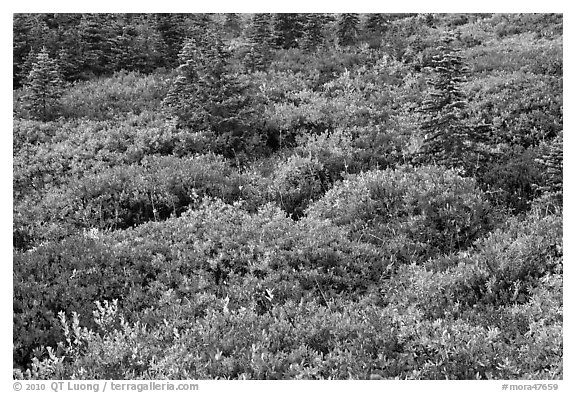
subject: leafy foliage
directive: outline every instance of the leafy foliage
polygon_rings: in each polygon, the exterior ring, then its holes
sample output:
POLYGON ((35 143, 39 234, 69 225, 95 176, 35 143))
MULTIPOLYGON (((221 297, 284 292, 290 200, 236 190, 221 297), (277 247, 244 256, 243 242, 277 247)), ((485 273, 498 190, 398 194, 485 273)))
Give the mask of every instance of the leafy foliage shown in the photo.
MULTIPOLYGON (((312 379, 331 377, 364 379, 370 374, 386 378, 435 379, 444 377, 456 379, 561 378, 562 299, 561 284, 561 219, 533 215, 525 221, 514 222, 477 243, 477 255, 458 254, 447 264, 442 257, 432 261, 430 267, 411 265, 401 266, 393 276, 375 283, 374 290, 357 302, 339 298, 327 286, 326 278, 339 264, 320 271, 312 285, 320 289, 316 297, 285 280, 288 271, 282 261, 310 261, 308 254, 335 242, 334 231, 319 222, 303 222, 297 226, 309 232, 304 238, 277 209, 267 207, 252 218, 234 208, 216 202, 183 218, 160 225, 155 223, 117 235, 113 255, 101 256, 102 263, 109 258, 127 258, 137 264, 123 263, 125 271, 120 277, 130 283, 121 302, 97 302, 93 322, 74 315, 69 323, 64 313, 54 318, 54 327, 61 327, 62 343, 55 349, 36 352, 46 360, 35 359, 28 378, 70 377, 75 378, 289 378, 312 379), (150 281, 144 285, 149 301, 137 322, 130 322, 130 304, 138 305, 138 280, 144 274, 150 281), (209 258, 210 275, 202 275, 198 258, 209 258), (227 283, 211 286, 205 281, 221 279, 227 283), (294 234, 301 244, 289 246, 294 234), (192 282, 187 278, 191 271, 198 272, 192 282), (260 235, 252 230, 254 225, 263 229, 260 235), (308 239, 319 239, 306 246, 308 239)), ((111 240, 107 235, 83 242, 94 245, 111 240)), ((89 272, 79 268, 72 279, 87 283, 79 278, 89 272)), ((106 272, 103 268, 88 270, 95 274, 106 272)), ((300 265, 300 273, 310 265, 300 265)), ((306 289, 306 281, 299 282, 306 289)))
POLYGON ((120 72, 102 81, 78 82, 73 87, 66 90, 61 99, 62 107, 62 116, 73 119, 83 118, 93 120, 111 120, 131 114, 138 115, 146 111, 150 112, 158 108, 168 89, 166 78, 163 74, 148 76, 133 72, 120 72))
POLYGON ((447 171, 438 167, 424 167, 415 169, 408 166, 394 170, 365 172, 359 175, 348 178, 327 192, 324 198, 312 205, 308 213, 312 217, 329 219, 338 225, 347 225, 353 238, 362 238, 389 248, 392 252, 392 257, 402 262, 421 260, 433 255, 453 252, 467 248, 478 238, 489 231, 494 223, 495 216, 489 204, 478 189, 472 179, 459 176, 456 171, 447 171))
POLYGON ((13 29, 14 110, 13 133, 13 344, 14 378, 25 379, 563 379, 562 98, 562 14, 15 14, 13 29), (52 94, 45 110, 31 95, 34 85, 52 94), (450 31, 454 40, 437 46, 450 31))

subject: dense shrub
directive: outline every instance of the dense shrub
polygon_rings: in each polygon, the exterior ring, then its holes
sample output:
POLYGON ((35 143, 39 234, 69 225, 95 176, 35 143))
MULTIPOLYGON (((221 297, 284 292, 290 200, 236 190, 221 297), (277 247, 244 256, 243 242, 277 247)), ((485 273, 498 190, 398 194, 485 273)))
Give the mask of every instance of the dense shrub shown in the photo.
MULTIPOLYGON (((471 323, 482 324, 482 318, 477 314, 491 310, 498 311, 498 308, 528 303, 532 295, 549 280, 562 273, 562 228, 560 216, 545 216, 531 215, 523 221, 513 221, 508 223, 506 228, 496 230, 484 238, 477 241, 474 252, 467 251, 448 257, 438 257, 421 266, 414 265, 401 267, 383 290, 384 303, 396 304, 402 302, 420 307, 426 317, 432 319, 448 316, 455 318, 469 318, 471 323)), ((509 329, 502 320, 497 324, 500 329, 509 329)))
POLYGON ((111 77, 76 83, 73 87, 67 90, 61 100, 62 114, 65 118, 77 119, 82 118, 93 120, 106 120, 124 116, 130 114, 139 114, 145 111, 157 110, 168 89, 167 76, 162 74, 142 75, 136 72, 126 72, 122 71, 115 74, 111 77))
POLYGON ((80 120, 75 121, 43 123, 28 121, 16 121, 14 137, 14 190, 23 194, 35 190, 39 190, 46 184, 57 186, 68 181, 70 177, 79 177, 95 169, 120 164, 138 163, 145 155, 160 154, 170 154, 182 144, 180 138, 169 125, 157 120, 140 116, 130 116, 123 122, 80 120))
POLYGON ((335 79, 323 85, 322 91, 303 90, 290 94, 290 99, 281 102, 268 107, 266 114, 272 127, 276 130, 279 146, 293 146, 297 138, 307 134, 331 131, 339 127, 346 128, 356 126, 373 126, 387 121, 390 115, 391 97, 389 89, 386 85, 387 79, 385 75, 380 77, 376 69, 361 68, 352 73, 347 71, 335 79))
POLYGON ((259 205, 258 191, 250 180, 246 179, 219 157, 212 155, 201 155, 182 158, 171 156, 160 157, 146 156, 140 164, 124 165, 100 168, 81 177, 72 179, 59 187, 50 187, 39 197, 35 195, 27 195, 15 204, 16 215, 14 229, 15 241, 27 243, 22 239, 33 239, 37 242, 47 239, 59 238, 74 231, 70 228, 98 228, 103 229, 124 228, 152 220, 163 220, 172 215, 178 215, 192 205, 196 195, 218 197, 230 202, 240 199, 243 193, 253 204, 259 205))
POLYGON ((273 176, 273 180, 271 186, 271 192, 280 206, 288 213, 295 218, 302 216, 303 212, 310 202, 319 198, 329 188, 329 181, 328 174, 323 165, 318 159, 308 157, 292 156, 284 162, 280 163, 273 176))
POLYGON ((57 122, 43 122, 35 120, 14 119, 13 124, 13 147, 14 151, 18 151, 22 147, 28 144, 36 145, 37 144, 49 142, 52 137, 58 132, 58 128, 63 126, 57 122))
MULTIPOLYGON (((305 291, 311 291, 325 301, 343 291, 352 293, 368 286, 369 281, 377 281, 383 269, 378 252, 373 246, 360 244, 346 239, 345 232, 325 222, 306 221, 297 225, 278 209, 268 206, 253 216, 239 207, 217 202, 204 201, 196 210, 187 212, 181 217, 158 223, 151 223, 123 231, 103 233, 95 229, 58 241, 54 241, 15 255, 15 336, 18 344, 15 348, 15 362, 27 362, 31 349, 41 344, 53 346, 59 336, 51 327, 59 310, 80 312, 83 306, 96 300, 120 298, 127 316, 133 317, 144 308, 152 307, 164 291, 172 289, 179 298, 190 298, 202 293, 230 297, 233 305, 246 303, 246 289, 252 287, 254 297, 263 285, 269 285, 283 304, 290 299, 299 300, 305 291), (244 281, 246 275, 262 280, 255 286, 244 281)), ((163 321, 153 314, 140 316, 140 320, 154 325, 163 321)), ((203 316, 202 305, 198 303, 197 313, 203 316)))
POLYGON ((562 78, 540 75, 518 71, 511 73, 501 72, 471 81, 465 89, 470 103, 470 109, 478 123, 490 124, 493 129, 492 144, 508 146, 519 145, 525 147, 536 146, 545 140, 551 139, 558 134, 563 127, 562 78))
POLYGON ((488 166, 484 168, 480 180, 482 186, 490 189, 488 194, 491 202, 495 205, 499 205, 511 210, 514 213, 521 213, 526 211, 530 208, 531 202, 538 193, 537 186, 544 183, 542 172, 536 165, 537 152, 533 149, 524 149, 520 147, 516 147, 513 151, 496 159, 488 166))
POLYGON ((96 299, 107 299, 120 298, 135 307, 142 300, 143 292, 150 281, 150 274, 154 260, 151 250, 147 253, 119 245, 113 248, 100 239, 96 231, 91 234, 74 236, 59 242, 54 242, 40 246, 32 251, 16 254, 14 260, 14 334, 15 338, 14 359, 18 363, 28 361, 31 349, 39 345, 53 345, 62 338, 59 331, 50 328, 60 310, 68 312, 78 312, 96 299))
POLYGON ((351 237, 377 243, 389 248, 394 257, 404 261, 411 261, 415 258, 424 258, 441 253, 447 253, 466 248, 491 229, 494 224, 495 214, 487 200, 472 179, 460 177, 456 171, 437 167, 402 167, 395 170, 377 170, 350 177, 329 190, 324 197, 309 208, 308 213, 310 217, 329 219, 337 225, 347 225, 351 237))
MULTIPOLYGON (((96 304, 95 320, 99 330, 87 330, 74 314, 70 323, 62 313, 59 321, 66 338, 56 351, 52 350, 44 360, 35 359, 30 371, 14 373, 18 378, 137 379, 143 378, 200 379, 214 378, 235 379, 383 379, 538 379, 561 378, 561 328, 556 324, 540 324, 531 321, 529 332, 517 342, 502 340, 506 332, 495 326, 482 327, 462 320, 439 319, 427 320, 414 308, 382 308, 365 301, 358 303, 339 301, 323 306, 313 301, 289 302, 262 315, 247 307, 233 308, 227 299, 212 301, 205 316, 191 321, 191 304, 178 301, 168 291, 160 304, 177 312, 168 313, 163 324, 153 327, 125 321, 115 303, 96 304)), ((545 305, 539 297, 530 307, 545 305)), ((509 310, 520 314, 528 309, 509 310)))
POLYGON ((330 132, 324 132, 320 134, 306 135, 298 140, 297 146, 294 148, 294 152, 301 157, 311 157, 318 160, 324 168, 331 183, 337 180, 341 180, 346 173, 356 173, 360 171, 361 165, 357 157, 360 153, 360 149, 356 148, 353 137, 353 133, 349 130, 340 128, 330 132))
POLYGON ((492 28, 496 36, 501 37, 529 32, 538 32, 541 36, 548 37, 553 37, 562 34, 563 28, 563 18, 561 14, 533 13, 524 13, 522 14, 495 14, 486 19, 486 23, 492 28))
POLYGON ((175 129, 174 125, 148 112, 144 112, 139 115, 127 115, 123 121, 104 121, 82 120, 45 123, 24 120, 15 122, 14 143, 14 187, 16 192, 23 194, 40 189, 46 184, 57 186, 66 182, 72 177, 78 177, 116 165, 140 164, 144 157, 158 155, 164 156, 175 155, 182 157, 203 154, 213 150, 214 142, 209 140, 210 135, 175 129))
POLYGON ((290 49, 265 48, 261 64, 249 64, 268 41, 292 32, 261 29, 257 49, 242 17, 218 39, 225 16, 213 14, 18 15, 14 18, 13 237, 13 377, 20 379, 551 379, 563 378, 562 104, 562 14, 361 14, 356 46, 338 47, 335 15, 306 15, 306 21, 323 20, 322 36, 311 45, 309 32, 290 49), (471 178, 445 167, 408 167, 424 142, 420 132, 429 74, 441 35, 452 30, 470 72, 462 85, 469 127, 488 130, 471 178), (64 87, 60 111, 42 121, 30 121, 21 79, 28 74, 41 47, 57 60, 68 81, 85 77, 64 87), (176 65, 177 54, 188 39, 179 72, 157 68, 176 65), (85 79, 124 69, 108 78, 85 79), (163 101, 173 110, 158 110, 163 101))
POLYGON ((535 34, 524 34, 492 43, 492 45, 488 45, 476 46, 468 50, 466 53, 472 71, 476 73, 497 72, 511 72, 520 71, 552 76, 561 77, 563 73, 562 55, 563 51, 561 39, 549 40, 537 40, 535 34))
POLYGON ((326 83, 338 77, 341 73, 370 63, 370 53, 357 50, 354 48, 344 49, 340 48, 336 49, 330 49, 319 51, 312 55, 307 54, 303 51, 298 49, 281 50, 277 52, 277 56, 270 66, 270 71, 275 72, 289 72, 300 73, 310 86, 311 90, 316 90, 326 83))

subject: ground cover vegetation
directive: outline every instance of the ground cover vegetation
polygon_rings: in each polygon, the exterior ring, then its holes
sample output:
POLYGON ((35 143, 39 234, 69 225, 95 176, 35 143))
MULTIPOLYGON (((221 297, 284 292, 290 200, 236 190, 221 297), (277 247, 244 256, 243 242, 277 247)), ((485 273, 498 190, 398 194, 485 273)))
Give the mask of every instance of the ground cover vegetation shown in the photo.
POLYGON ((562 313, 562 175, 563 109, 562 16, 554 14, 15 14, 13 29, 13 287, 13 361, 15 378, 50 379, 555 379, 563 378, 562 313))

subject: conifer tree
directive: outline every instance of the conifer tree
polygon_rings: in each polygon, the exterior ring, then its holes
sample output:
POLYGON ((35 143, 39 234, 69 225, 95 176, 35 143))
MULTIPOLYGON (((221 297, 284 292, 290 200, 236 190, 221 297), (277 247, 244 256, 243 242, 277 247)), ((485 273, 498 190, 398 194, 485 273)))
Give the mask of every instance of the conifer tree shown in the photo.
POLYGON ((381 13, 372 13, 368 15, 365 24, 365 30, 372 34, 381 35, 387 30, 388 25, 389 21, 386 15, 381 13))
POLYGON ((53 48, 58 51, 58 64, 62 78, 66 81, 71 81, 76 80, 82 77, 84 65, 83 56, 83 43, 79 40, 80 32, 80 26, 82 19, 82 14, 56 14, 55 20, 58 22, 57 33, 59 38, 57 47, 53 48))
POLYGON ((47 49, 43 48, 38 54, 27 79, 25 83, 25 92, 23 99, 26 108, 32 117, 46 122, 55 116, 58 107, 58 103, 62 93, 62 82, 56 62, 50 58, 47 49))
POLYGON ((81 45, 83 68, 86 72, 97 75, 113 72, 113 48, 115 44, 113 40, 113 29, 110 23, 111 16, 103 14, 83 14, 79 27, 79 38, 81 45))
POLYGON ((209 30, 213 30, 212 14, 204 13, 196 13, 192 14, 185 14, 184 24, 186 39, 192 35, 201 35, 205 31, 209 30))
POLYGON ((313 52, 322 45, 324 39, 323 34, 324 21, 321 14, 310 13, 305 15, 304 24, 304 28, 302 40, 302 47, 305 51, 309 52, 313 52))
POLYGON ((454 38, 450 33, 442 37, 442 43, 437 49, 439 54, 434 56, 431 60, 433 75, 428 82, 431 88, 421 110, 425 117, 420 129, 424 132, 424 141, 417 160, 421 162, 442 165, 449 167, 460 167, 470 170, 479 163, 482 153, 479 148, 479 144, 484 141, 485 127, 481 126, 473 127, 467 124, 467 106, 464 93, 462 92, 461 87, 467 69, 458 50, 452 46, 454 38))
POLYGON ((32 49, 22 60, 19 65, 19 74, 17 75, 19 83, 23 84, 26 82, 35 62, 36 62, 39 50, 34 50, 32 49))
POLYGON ((43 18, 43 14, 14 14, 13 21, 13 80, 15 88, 21 86, 28 76, 30 72, 37 55, 51 37, 50 31, 43 18))
POLYGON ((70 51, 65 47, 61 47, 58 53, 58 59, 59 69, 61 76, 64 80, 73 80, 75 76, 77 76, 80 71, 81 66, 78 61, 77 57, 70 53, 70 51))
POLYGON ((274 41, 276 48, 287 49, 298 47, 298 42, 303 34, 303 19, 299 14, 293 13, 281 13, 279 14, 275 14, 273 20, 274 41))
POLYGON ((186 35, 184 24, 184 16, 181 14, 172 13, 168 14, 154 14, 154 27, 159 32, 162 43, 162 53, 164 60, 164 65, 170 67, 178 64, 178 55, 182 48, 186 35))
POLYGON ((202 132, 211 132, 215 137, 218 151, 228 156, 232 156, 237 151, 242 149, 244 134, 248 130, 252 114, 248 95, 244 94, 245 86, 238 81, 235 75, 231 74, 229 64, 229 52, 225 49, 221 39, 213 31, 205 31, 202 36, 194 36, 187 39, 179 55, 180 65, 177 70, 177 75, 163 103, 165 110, 169 116, 175 118, 179 127, 202 132))
POLYGON ((163 62, 161 55, 163 43, 159 33, 153 28, 146 15, 130 14, 123 17, 117 17, 115 25, 116 33, 115 44, 113 50, 113 60, 114 70, 125 70, 130 71, 135 70, 147 73, 152 71, 163 62))
POLYGON ((358 33, 359 19, 358 14, 345 13, 340 15, 337 26, 337 33, 338 41, 339 45, 344 46, 349 46, 355 43, 358 33))
POLYGON ((562 193, 563 187, 563 133, 561 132, 548 144, 546 151, 538 161, 543 166, 544 170, 545 185, 539 190, 554 193, 562 193))
POLYGON ((29 33, 32 28, 32 24, 30 18, 27 14, 14 14, 13 19, 13 80, 14 88, 20 87, 23 79, 23 74, 25 76, 30 72, 23 69, 23 65, 27 57, 30 53, 31 46, 30 43, 30 35, 29 33))
POLYGON ((168 114, 176 118, 179 126, 184 127, 198 126, 201 122, 204 114, 202 108, 202 92, 199 87, 201 69, 204 65, 205 57, 203 58, 202 53, 201 42, 196 38, 190 38, 185 42, 181 51, 178 56, 180 64, 177 70, 177 74, 168 93, 163 102, 164 107, 168 114))
POLYGON ((271 50, 271 44, 273 39, 271 18, 270 14, 262 13, 253 15, 251 24, 247 33, 247 37, 250 44, 250 49, 245 59, 245 63, 248 69, 252 71, 261 71, 267 68, 271 60, 272 55, 271 50))
POLYGON ((113 49, 112 60, 115 70, 123 69, 129 71, 136 68, 138 60, 138 56, 142 53, 139 49, 137 44, 138 34, 134 25, 128 22, 129 23, 124 24, 117 21, 115 42, 116 44, 113 49))
POLYGON ((240 34, 242 29, 242 25, 240 17, 237 13, 227 13, 225 16, 225 20, 223 26, 226 32, 232 36, 236 36, 240 34))

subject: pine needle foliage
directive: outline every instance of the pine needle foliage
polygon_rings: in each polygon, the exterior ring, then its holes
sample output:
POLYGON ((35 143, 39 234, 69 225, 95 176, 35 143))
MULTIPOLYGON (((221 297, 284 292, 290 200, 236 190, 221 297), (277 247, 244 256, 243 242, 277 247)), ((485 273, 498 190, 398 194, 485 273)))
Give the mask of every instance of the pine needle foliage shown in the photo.
POLYGON ((242 21, 240 17, 237 13, 226 13, 225 18, 223 25, 224 28, 227 33, 233 36, 236 36, 240 34, 242 30, 242 21))
POLYGON ((304 31, 302 39, 302 47, 305 51, 309 52, 313 52, 321 46, 324 40, 323 31, 324 19, 322 15, 318 14, 311 13, 305 15, 304 24, 304 31))
POLYGON ((213 134, 215 138, 215 150, 226 155, 234 155, 230 152, 241 150, 240 145, 252 116, 252 112, 249 95, 243 93, 248 86, 239 81, 236 75, 231 72, 229 63, 230 53, 225 47, 222 40, 215 32, 209 30, 197 32, 187 39, 179 56, 180 65, 177 70, 177 74, 167 95, 163 102, 164 109, 167 115, 175 120, 178 127, 190 130, 194 132, 207 132, 213 134))
POLYGON ((293 13, 280 13, 274 15, 273 21, 275 44, 277 48, 285 49, 289 49, 298 47, 298 43, 303 34, 303 18, 301 14, 293 13))
POLYGON ((367 16, 364 26, 365 30, 373 34, 380 35, 386 31, 388 27, 389 21, 388 17, 384 14, 380 13, 372 13, 367 16))
POLYGON ((273 39, 272 22, 272 18, 270 14, 262 13, 253 15, 251 23, 248 29, 247 36, 250 47, 248 54, 246 55, 245 62, 246 67, 251 71, 262 71, 266 70, 271 61, 272 55, 271 50, 271 46, 273 39))
POLYGON ((63 83, 55 60, 50 58, 49 53, 45 47, 38 54, 25 83, 25 92, 23 99, 26 108, 29 112, 32 118, 43 121, 47 121, 55 117, 57 111, 59 99, 61 98, 62 94, 63 83))
POLYGON ((482 153, 479 149, 479 143, 484 140, 485 126, 470 126, 467 121, 467 106, 466 97, 461 88, 468 70, 457 48, 452 45, 454 38, 452 34, 446 34, 437 49, 439 53, 433 57, 431 63, 432 77, 427 82, 430 86, 427 97, 424 101, 421 109, 424 119, 421 125, 421 129, 424 134, 424 140, 416 161, 421 163, 441 165, 451 168, 477 169, 482 153))
POLYGON ((359 22, 360 22, 358 14, 345 13, 340 15, 337 25, 337 33, 338 41, 339 45, 344 46, 349 46, 355 43, 358 35, 359 29, 359 22))

